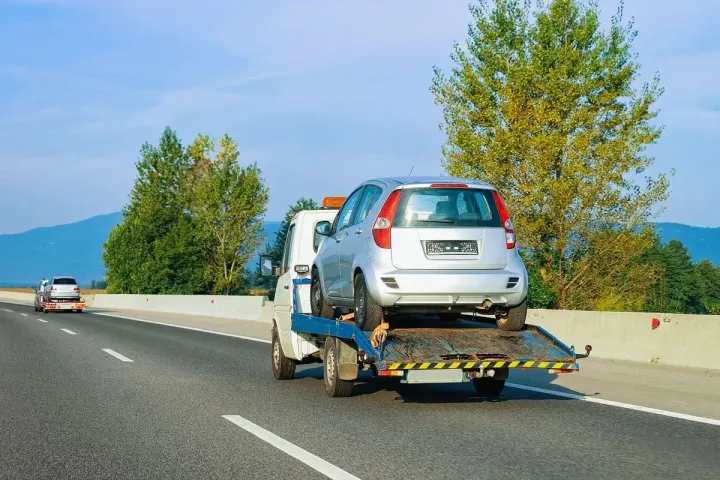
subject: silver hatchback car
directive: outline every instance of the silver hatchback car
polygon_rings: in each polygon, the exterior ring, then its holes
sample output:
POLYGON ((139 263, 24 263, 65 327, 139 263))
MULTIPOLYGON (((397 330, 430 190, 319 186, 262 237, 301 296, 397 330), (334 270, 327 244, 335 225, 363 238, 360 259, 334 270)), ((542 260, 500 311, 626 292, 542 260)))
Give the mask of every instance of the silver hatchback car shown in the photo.
POLYGON ((518 251, 512 223, 501 197, 493 186, 479 181, 444 177, 400 177, 368 180, 357 187, 345 201, 332 224, 326 222, 318 224, 315 232, 327 238, 322 242, 311 270, 311 306, 313 315, 332 317, 336 308, 354 309, 356 322, 363 330, 370 331, 379 326, 385 316, 406 313, 439 315, 448 319, 469 311, 494 315, 500 329, 515 331, 523 329, 527 312, 528 274, 518 251))

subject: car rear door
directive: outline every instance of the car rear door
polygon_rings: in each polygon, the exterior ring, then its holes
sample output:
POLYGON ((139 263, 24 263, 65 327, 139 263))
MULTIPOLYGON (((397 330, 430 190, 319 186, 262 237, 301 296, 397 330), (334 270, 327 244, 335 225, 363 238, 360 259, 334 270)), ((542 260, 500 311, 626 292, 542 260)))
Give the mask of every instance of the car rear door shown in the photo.
POLYGON ((483 270, 502 269, 506 267, 508 258, 505 230, 502 224, 492 190, 447 184, 440 186, 405 187, 393 222, 391 255, 394 267, 407 270, 483 270))

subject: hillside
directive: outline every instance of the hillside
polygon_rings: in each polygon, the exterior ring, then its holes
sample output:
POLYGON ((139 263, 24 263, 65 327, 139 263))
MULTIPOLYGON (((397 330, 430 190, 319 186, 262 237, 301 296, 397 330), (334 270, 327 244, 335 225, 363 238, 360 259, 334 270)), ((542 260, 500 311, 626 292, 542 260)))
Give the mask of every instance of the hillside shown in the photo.
MULTIPOLYGON (((121 220, 121 213, 115 213, 94 217, 76 223, 51 227, 38 228, 23 233, 10 235, 0 235, 0 286, 17 286, 34 285, 40 278, 55 275, 74 275, 81 283, 86 284, 95 279, 103 278, 102 252, 104 243, 110 230, 121 220)), ((720 266, 720 228, 705 228, 672 223, 657 223, 658 231, 663 243, 675 239, 686 245, 696 261, 707 259, 720 266)), ((271 242, 279 228, 280 222, 265 222, 267 241, 271 242)), ((255 256, 248 263, 249 268, 256 268, 259 259, 255 256)))

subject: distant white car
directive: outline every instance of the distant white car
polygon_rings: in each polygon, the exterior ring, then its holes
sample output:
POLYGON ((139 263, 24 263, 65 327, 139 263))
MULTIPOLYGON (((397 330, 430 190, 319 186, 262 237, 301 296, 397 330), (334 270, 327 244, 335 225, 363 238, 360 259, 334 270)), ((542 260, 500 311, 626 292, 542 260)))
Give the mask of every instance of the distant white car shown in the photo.
POLYGON ((527 313, 528 275, 517 248, 513 225, 501 197, 495 188, 485 182, 445 177, 405 177, 373 179, 362 183, 349 195, 331 225, 318 226, 317 233, 327 237, 320 247, 311 269, 311 304, 313 316, 332 317, 335 308, 354 309, 356 323, 367 332, 381 325, 383 316, 402 313, 446 315, 455 317, 460 313, 473 311, 495 315, 499 329, 514 331, 523 329, 527 313))
POLYGON ((57 276, 51 278, 44 287, 44 296, 49 300, 79 300, 81 297, 81 291, 79 285, 73 277, 65 276, 57 276))

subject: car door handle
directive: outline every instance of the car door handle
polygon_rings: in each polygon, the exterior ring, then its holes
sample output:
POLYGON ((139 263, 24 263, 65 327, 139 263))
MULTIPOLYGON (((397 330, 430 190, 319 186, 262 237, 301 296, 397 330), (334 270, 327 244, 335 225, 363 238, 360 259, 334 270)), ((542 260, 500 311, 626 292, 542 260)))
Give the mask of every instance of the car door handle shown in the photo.
POLYGON ((355 235, 358 236, 362 234, 363 233, 362 229, 359 229, 355 231, 355 235))

